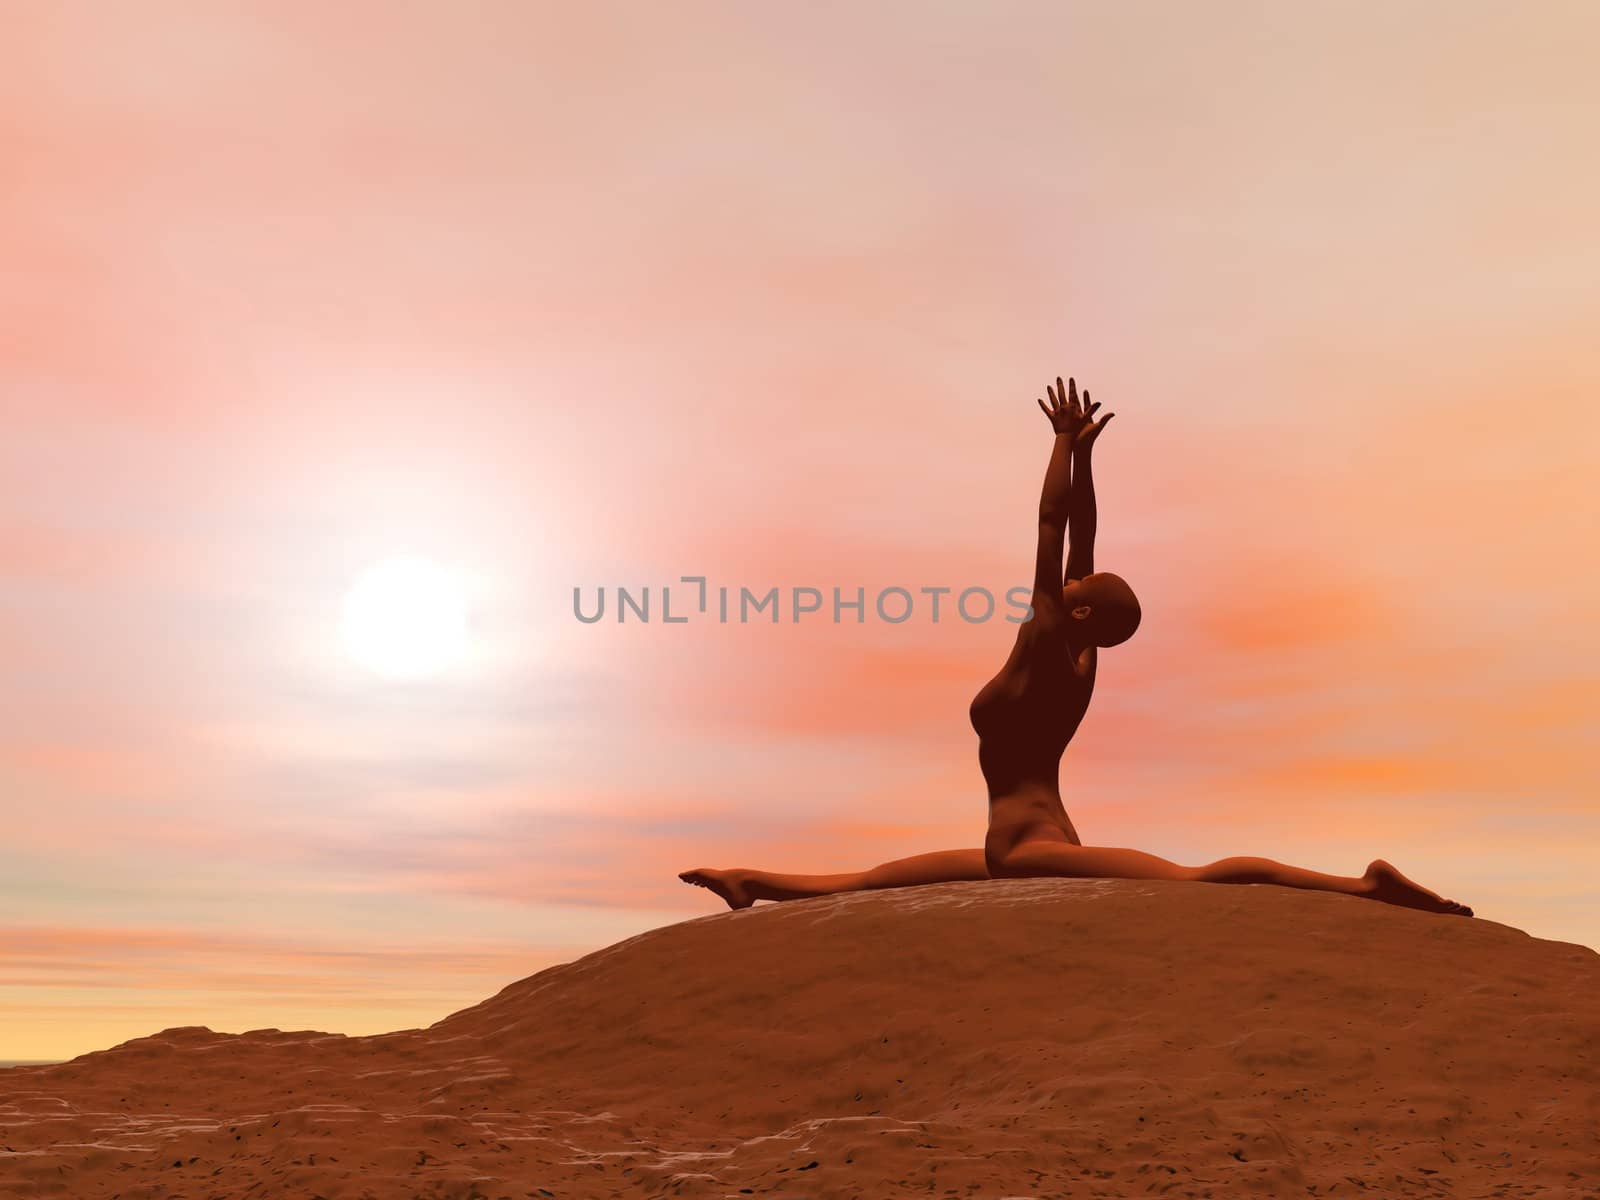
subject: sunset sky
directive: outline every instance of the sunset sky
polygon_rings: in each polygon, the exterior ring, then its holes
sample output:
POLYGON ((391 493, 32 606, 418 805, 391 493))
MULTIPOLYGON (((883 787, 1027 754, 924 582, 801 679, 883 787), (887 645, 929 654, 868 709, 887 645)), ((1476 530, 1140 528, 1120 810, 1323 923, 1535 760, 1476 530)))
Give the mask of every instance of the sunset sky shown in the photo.
POLYGON ((1059 371, 1118 414, 1099 444, 1100 565, 1129 579, 1145 609, 1139 636, 1102 656, 1096 699, 1062 766, 1064 797, 1083 839, 1195 862, 1248 853, 1349 874, 1381 854, 1427 885, 1538 936, 1600 945, 1600 583, 1594 530, 1600 526, 1600 159, 1594 152, 1600 6, 1573 4, 97 4, 0 3, 0 956, 0 1059, 63 1058, 176 1025, 373 1032, 428 1024, 554 962, 719 905, 674 875, 695 865, 831 871, 983 841, 985 805, 966 704, 1006 655, 1015 626, 954 621, 578 623, 571 594, 706 575, 713 587, 1005 587, 1030 581, 1036 506, 1051 434, 1034 401, 1059 371), (340 640, 341 605, 363 569, 397 555, 426 555, 466 581, 467 655, 435 676, 394 681, 352 660, 340 640))

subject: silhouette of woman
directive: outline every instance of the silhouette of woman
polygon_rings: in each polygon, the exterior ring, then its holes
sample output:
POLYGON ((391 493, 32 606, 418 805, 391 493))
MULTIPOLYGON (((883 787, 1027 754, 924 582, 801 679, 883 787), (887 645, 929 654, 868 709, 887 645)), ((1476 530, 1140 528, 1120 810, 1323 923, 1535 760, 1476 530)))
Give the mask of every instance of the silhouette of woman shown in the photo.
POLYGON ((1471 915, 1471 910, 1414 883, 1385 861, 1375 860, 1360 877, 1333 876, 1261 858, 1235 857, 1189 868, 1137 850, 1083 846, 1064 808, 1059 791, 1059 762, 1088 706, 1096 678, 1098 651, 1131 638, 1140 621, 1140 606, 1131 588, 1117 575, 1094 571, 1093 548, 1097 517, 1091 466, 1094 444, 1114 414, 1094 418, 1100 404, 1059 378, 1038 402, 1056 433, 1041 497, 1031 619, 1021 624, 1009 659, 971 702, 970 719, 979 737, 979 763, 990 793, 988 831, 983 848, 936 852, 890 862, 864 872, 828 875, 788 875, 748 869, 696 869, 679 874, 683 881, 712 890, 737 910, 760 900, 780 901, 854 891, 995 878, 1050 877, 1145 879, 1267 884, 1340 893, 1433 912, 1471 915), (1070 528, 1070 548, 1063 568, 1063 549, 1070 528))

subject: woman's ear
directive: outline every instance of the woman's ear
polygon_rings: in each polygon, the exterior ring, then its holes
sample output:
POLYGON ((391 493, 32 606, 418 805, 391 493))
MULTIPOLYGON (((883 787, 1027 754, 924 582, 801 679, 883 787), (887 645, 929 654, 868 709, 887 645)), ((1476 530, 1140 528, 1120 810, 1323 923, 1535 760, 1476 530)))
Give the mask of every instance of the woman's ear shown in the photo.
POLYGON ((1092 614, 1092 606, 1085 604, 1076 606, 1071 610, 1070 615, 1077 620, 1085 620, 1092 614))

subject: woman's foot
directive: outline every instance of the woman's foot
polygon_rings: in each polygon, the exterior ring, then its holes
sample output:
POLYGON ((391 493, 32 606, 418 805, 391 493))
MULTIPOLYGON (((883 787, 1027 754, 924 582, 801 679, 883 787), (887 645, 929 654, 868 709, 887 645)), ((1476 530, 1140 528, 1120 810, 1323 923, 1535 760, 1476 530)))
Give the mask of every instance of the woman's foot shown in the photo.
POLYGON ((751 907, 754 901, 745 888, 746 872, 739 870, 696 869, 680 873, 679 878, 685 882, 711 890, 721 897, 733 910, 751 907))
POLYGON ((1367 889, 1362 893, 1367 897, 1387 903, 1433 912, 1472 916, 1472 911, 1469 907, 1444 898, 1410 880, 1389 863, 1381 859, 1372 861, 1362 877, 1367 889))

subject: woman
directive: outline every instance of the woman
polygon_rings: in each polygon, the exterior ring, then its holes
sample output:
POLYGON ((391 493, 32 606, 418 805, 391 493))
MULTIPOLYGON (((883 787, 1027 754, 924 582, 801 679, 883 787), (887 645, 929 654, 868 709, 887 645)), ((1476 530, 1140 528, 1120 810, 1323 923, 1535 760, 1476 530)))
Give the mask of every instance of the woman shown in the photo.
POLYGON ((1384 860, 1375 860, 1360 877, 1332 876, 1259 858, 1230 858, 1199 867, 1185 867, 1136 850, 1083 846, 1061 802, 1058 777, 1060 757, 1085 714, 1094 687, 1099 649, 1127 641, 1140 623, 1140 607, 1130 587, 1117 575, 1095 572, 1093 559, 1096 513, 1091 466, 1093 445, 1114 414, 1095 419, 1098 404, 1059 377, 1039 404, 1056 434, 1041 497, 1032 619, 1021 624, 1010 658, 973 700, 969 716, 980 739, 979 762, 990 793, 988 832, 983 848, 930 853, 884 864, 865 872, 834 875, 785 875, 746 869, 685 871, 679 878, 714 891, 736 910, 759 900, 779 901, 853 891, 992 878, 1052 877, 1146 879, 1266 884, 1341 893, 1434 912, 1471 915, 1470 909, 1413 883, 1384 860), (1063 568, 1063 549, 1070 528, 1070 548, 1063 568))

